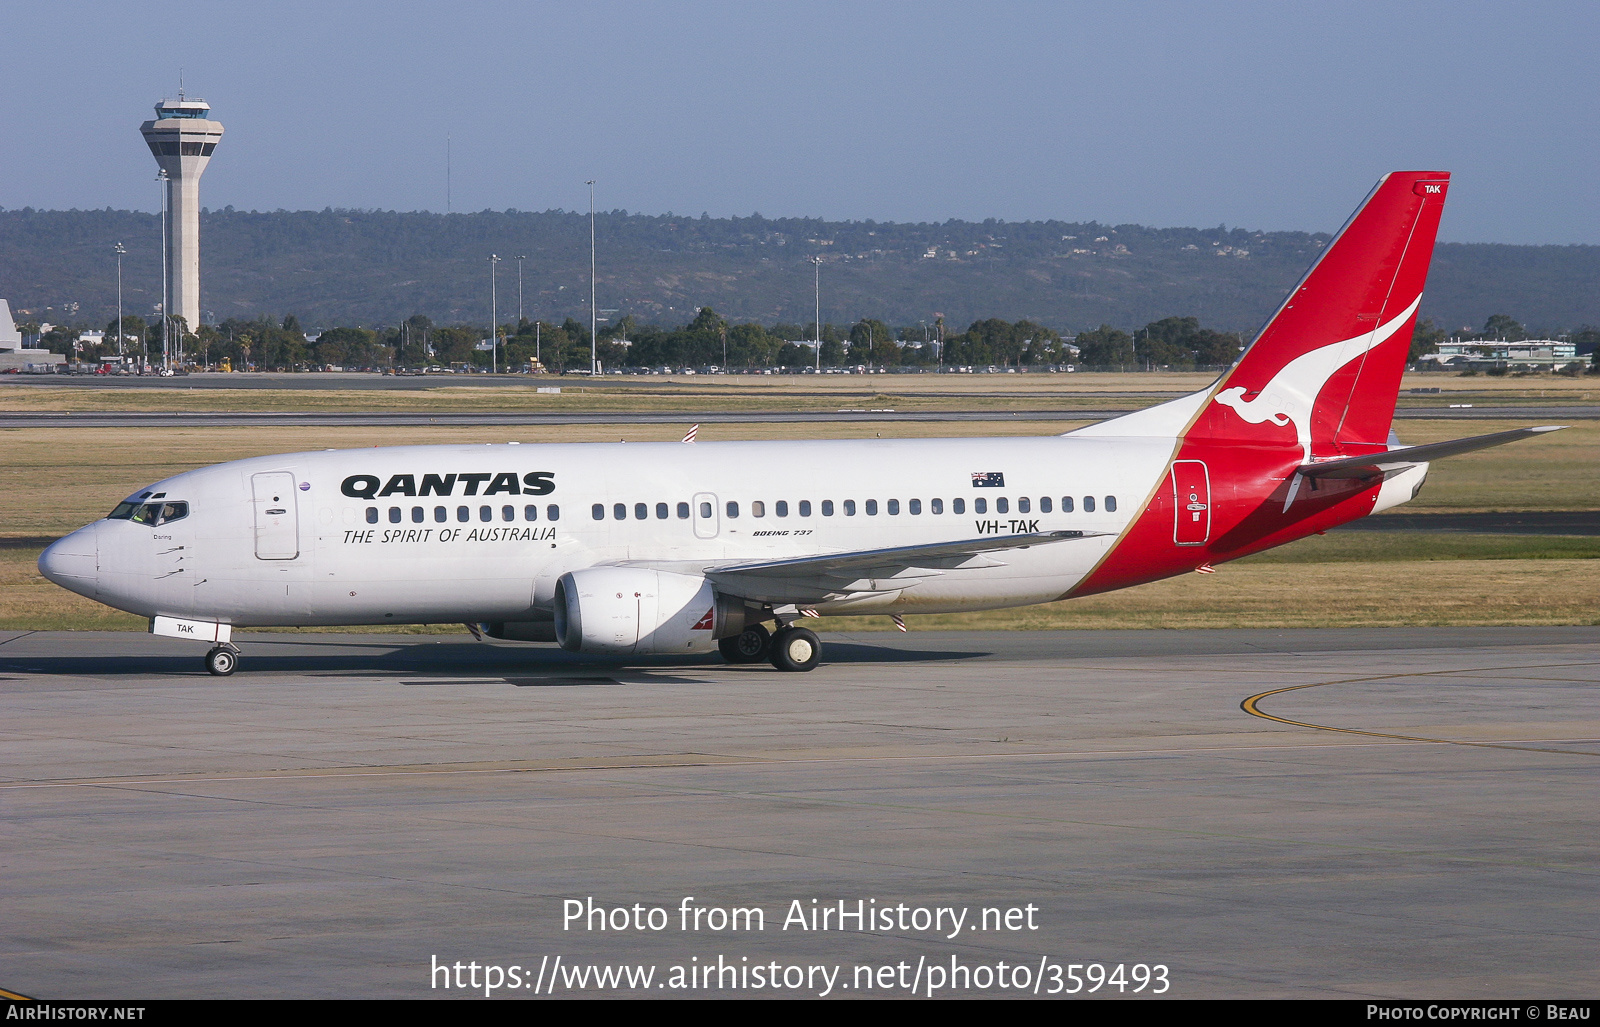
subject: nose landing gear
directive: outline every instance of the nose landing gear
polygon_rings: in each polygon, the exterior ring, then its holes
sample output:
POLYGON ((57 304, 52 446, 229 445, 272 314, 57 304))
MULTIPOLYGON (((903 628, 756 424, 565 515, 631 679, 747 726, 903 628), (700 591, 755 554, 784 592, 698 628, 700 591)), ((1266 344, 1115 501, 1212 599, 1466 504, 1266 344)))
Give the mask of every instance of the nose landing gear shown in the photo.
POLYGON ((204 658, 205 666, 208 672, 215 676, 229 676, 236 670, 240 653, 238 649, 230 643, 225 643, 210 650, 204 658))

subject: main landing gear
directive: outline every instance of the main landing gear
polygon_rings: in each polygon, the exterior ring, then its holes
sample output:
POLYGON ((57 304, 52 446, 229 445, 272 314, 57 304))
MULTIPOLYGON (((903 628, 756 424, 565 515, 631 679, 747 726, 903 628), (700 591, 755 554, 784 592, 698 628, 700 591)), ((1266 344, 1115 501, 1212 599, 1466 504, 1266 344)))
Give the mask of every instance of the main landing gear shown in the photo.
POLYGON ((772 640, 770 658, 774 667, 783 671, 810 671, 820 663, 821 649, 820 640, 816 633, 807 628, 789 625, 781 627, 772 640))
POLYGON ((728 662, 734 664, 751 664, 769 660, 775 668, 785 671, 810 671, 820 663, 821 646, 819 637, 810 629, 794 625, 780 625, 775 634, 759 623, 746 628, 741 634, 723 639, 719 643, 719 650, 728 662))
POLYGON ((210 650, 206 655, 204 660, 207 671, 214 676, 227 676, 232 674, 237 668, 240 651, 230 643, 225 643, 210 650))
POLYGON ((729 663, 738 664, 758 663, 768 658, 770 652, 771 634, 764 625, 758 623, 745 628, 741 634, 722 639, 719 643, 719 651, 729 663))

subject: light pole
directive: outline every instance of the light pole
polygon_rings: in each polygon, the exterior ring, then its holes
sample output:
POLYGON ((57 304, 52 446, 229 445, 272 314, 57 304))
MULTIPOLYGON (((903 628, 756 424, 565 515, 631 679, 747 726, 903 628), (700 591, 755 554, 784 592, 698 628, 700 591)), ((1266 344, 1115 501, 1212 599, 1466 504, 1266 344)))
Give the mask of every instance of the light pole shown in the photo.
POLYGON ((502 259, 492 253, 489 259, 491 270, 491 373, 497 373, 497 348, 498 336, 496 282, 496 265, 502 259))
POLYGON ((521 322, 524 318, 523 309, 522 274, 523 265, 526 255, 520 255, 516 256, 518 276, 518 315, 519 335, 521 322))
POLYGON ((820 266, 822 259, 820 255, 809 258, 814 265, 814 289, 815 309, 814 318, 815 366, 816 372, 820 374, 820 266))
POLYGON ((161 193, 162 277, 161 315, 162 319, 162 369, 166 369, 170 330, 169 309, 169 265, 167 241, 167 227, 168 215, 167 202, 168 196, 166 171, 163 169, 158 172, 158 181, 161 193))
POLYGON ((595 208, 594 193, 595 179, 586 182, 590 189, 591 253, 591 300, 590 304, 591 322, 591 376, 596 375, 598 366, 597 351, 596 269, 595 250, 595 208))
POLYGON ((122 290, 122 258, 126 252, 124 245, 118 241, 114 250, 117 260, 117 315, 117 352, 119 360, 119 373, 122 369, 123 347, 123 313, 122 290))

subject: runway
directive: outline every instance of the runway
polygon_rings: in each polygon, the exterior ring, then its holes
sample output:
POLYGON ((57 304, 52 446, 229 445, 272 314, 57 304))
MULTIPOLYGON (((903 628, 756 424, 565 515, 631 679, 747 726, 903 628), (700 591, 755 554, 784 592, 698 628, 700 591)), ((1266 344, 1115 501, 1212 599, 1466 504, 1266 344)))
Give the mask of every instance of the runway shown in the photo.
MULTIPOLYGON (((810 411, 617 411, 540 413, 535 411, 493 412, 333 412, 311 411, 277 412, 46 412, 0 413, 0 429, 207 427, 373 427, 377 426, 440 427, 613 424, 617 425, 875 422, 947 422, 1048 421, 1079 422, 1102 420, 1132 412, 1136 407, 1119 408, 1044 410, 942 410, 920 411, 870 410, 810 411)), ((1600 418, 1600 405, 1528 406, 1477 406, 1468 410, 1424 407, 1396 409, 1396 420, 1516 420, 1531 423, 1559 423, 1600 418)))
MULTIPOLYGON (((1596 779, 1600 764, 1600 632, 1592 628, 869 634, 828 638, 824 666, 803 677, 700 660, 597 661, 542 647, 489 647, 451 636, 248 635, 238 675, 209 678, 196 645, 132 633, 0 634, 0 873, 7 899, 0 988, 40 997, 442 997, 429 962, 694 966, 714 961, 853 967, 898 964, 1165 964, 1175 997, 1483 997, 1593 994, 1600 985, 1596 779), (1036 929, 957 932, 779 929, 794 900, 1002 910, 1036 907, 1036 929), (688 895, 700 906, 764 909, 765 931, 562 929, 565 899, 677 911, 688 895), (1318 686, 1258 699, 1259 713, 1338 730, 1302 728, 1241 711, 1249 697, 1293 685, 1318 686)), ((717 989, 656 994, 774 995, 717 989)))

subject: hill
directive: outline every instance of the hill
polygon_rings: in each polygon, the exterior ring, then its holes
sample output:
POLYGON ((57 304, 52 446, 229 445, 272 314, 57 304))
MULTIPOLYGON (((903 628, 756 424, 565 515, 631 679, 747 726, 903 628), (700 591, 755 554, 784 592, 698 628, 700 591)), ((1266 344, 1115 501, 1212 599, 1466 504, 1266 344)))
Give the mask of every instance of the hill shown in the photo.
MULTIPOLYGON (((1324 234, 1043 222, 889 223, 634 214, 617 210, 598 215, 599 304, 646 323, 683 324, 706 304, 734 320, 809 323, 813 304, 811 256, 822 255, 822 319, 842 323, 872 316, 896 325, 915 325, 941 311, 953 326, 988 317, 1026 318, 1066 332, 1107 323, 1126 328, 1171 315, 1196 316, 1210 328, 1250 332, 1268 315, 1330 237, 1324 234)), ((589 223, 586 213, 509 211, 446 215, 384 211, 248 212, 227 208, 202 214, 202 280, 206 321, 292 312, 307 326, 394 324, 418 312, 443 323, 488 322, 490 252, 505 258, 498 271, 501 319, 517 316, 517 255, 523 255, 523 307, 529 317, 587 319, 589 223)), ((0 210, 0 292, 23 319, 104 324, 115 314, 115 241, 125 243, 124 302, 128 313, 147 313, 159 295, 159 217, 143 212, 0 210)), ((1507 313, 1540 333, 1600 322, 1600 247, 1441 244, 1421 313, 1445 326, 1482 325, 1490 314, 1507 313)))

